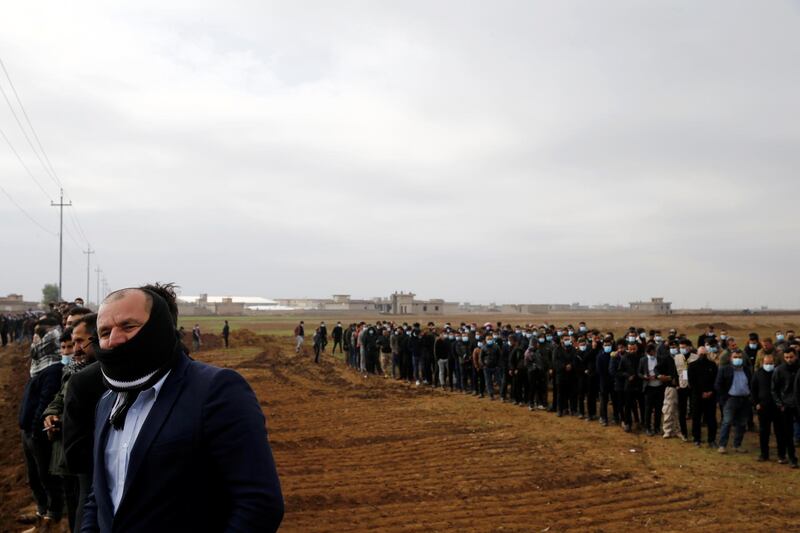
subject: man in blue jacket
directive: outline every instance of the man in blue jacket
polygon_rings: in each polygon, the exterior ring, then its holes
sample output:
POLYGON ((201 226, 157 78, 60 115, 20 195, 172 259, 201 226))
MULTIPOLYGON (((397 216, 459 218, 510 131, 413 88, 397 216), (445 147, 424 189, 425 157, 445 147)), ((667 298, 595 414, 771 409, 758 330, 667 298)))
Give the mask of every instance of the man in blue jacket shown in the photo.
POLYGON ((263 413, 251 388, 238 373, 193 361, 183 351, 166 301, 157 293, 146 289, 126 289, 110 294, 98 310, 98 343, 95 352, 110 391, 98 402, 95 432, 93 491, 86 502, 82 532, 140 531, 155 532, 205 531, 276 531, 281 522, 284 508, 279 481, 267 438, 263 413))
POLYGON ((44 318, 37 323, 35 329, 36 336, 31 346, 30 377, 25 387, 19 413, 19 426, 21 430, 24 453, 29 483, 37 505, 37 526, 48 528, 61 520, 63 511, 63 494, 61 480, 49 472, 51 457, 51 444, 43 430, 44 412, 60 388, 63 365, 61 364, 60 343, 61 330, 58 321, 53 318, 44 318))

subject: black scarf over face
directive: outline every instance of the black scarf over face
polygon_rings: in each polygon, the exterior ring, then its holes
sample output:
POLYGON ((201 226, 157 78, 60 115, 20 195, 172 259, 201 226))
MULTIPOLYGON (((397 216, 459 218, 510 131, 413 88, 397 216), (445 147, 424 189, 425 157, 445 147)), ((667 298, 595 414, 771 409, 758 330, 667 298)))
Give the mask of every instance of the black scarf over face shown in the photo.
POLYGON ((117 392, 118 396, 109 419, 115 429, 122 430, 128 410, 135 401, 140 392, 153 386, 173 367, 181 353, 182 348, 167 304, 160 295, 143 289, 152 299, 152 307, 149 319, 136 334, 126 342, 110 349, 101 349, 98 342, 95 346, 95 357, 100 363, 105 384, 111 390, 117 392))

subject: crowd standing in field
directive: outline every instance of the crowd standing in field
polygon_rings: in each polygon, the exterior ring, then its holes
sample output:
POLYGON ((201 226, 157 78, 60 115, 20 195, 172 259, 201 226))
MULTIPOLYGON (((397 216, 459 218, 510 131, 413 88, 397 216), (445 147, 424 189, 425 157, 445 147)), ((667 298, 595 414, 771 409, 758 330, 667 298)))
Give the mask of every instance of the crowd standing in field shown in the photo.
MULTIPOLYGON (((710 326, 695 341, 673 329, 662 335, 662 331, 631 327, 621 336, 588 328, 585 322, 560 328, 551 324, 516 326, 498 323, 428 326, 379 320, 373 324, 362 322, 344 327, 338 322, 334 331, 342 331, 341 341, 346 364, 366 377, 376 375, 494 400, 499 399, 530 410, 547 410, 559 417, 572 416, 604 426, 618 426, 625 432, 640 431, 651 437, 676 438, 700 447, 705 443, 722 454, 732 451, 747 453, 742 443, 747 430, 756 431, 755 412, 759 437, 758 461, 770 461, 770 438, 774 434, 777 447, 777 463, 798 467, 796 448, 800 443, 798 415, 800 388, 800 341, 791 330, 775 332, 774 338, 762 338, 751 332, 742 346, 731 336, 710 326)), ((322 323, 315 333, 314 347, 316 363, 328 340, 322 323)), ((302 347, 304 325, 302 321, 295 331, 298 353, 302 347)))
MULTIPOLYGON (((52 305, 49 312, 2 317, 3 342, 30 343, 30 369, 20 406, 19 421, 28 480, 37 509, 31 516, 20 516, 21 521, 35 524, 27 532, 49 531, 100 532, 113 531, 275 531, 283 516, 283 500, 266 433, 263 413, 251 388, 239 374, 191 360, 177 327, 177 304, 172 286, 155 284, 110 293, 96 314, 77 301, 52 305)), ((197 324, 192 333, 193 347, 200 349, 200 332, 197 324)), ((230 327, 226 320, 221 334, 227 349, 230 327)))

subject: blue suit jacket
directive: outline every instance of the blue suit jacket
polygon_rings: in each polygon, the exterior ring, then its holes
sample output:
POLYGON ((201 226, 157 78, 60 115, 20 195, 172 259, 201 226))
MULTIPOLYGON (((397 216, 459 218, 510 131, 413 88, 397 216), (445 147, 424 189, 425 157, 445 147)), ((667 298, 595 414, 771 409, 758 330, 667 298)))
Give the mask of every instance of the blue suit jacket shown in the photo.
POLYGON ((104 453, 110 427, 108 419, 116 394, 108 393, 98 403, 95 429, 93 489, 87 500, 81 532, 143 531, 152 532, 276 531, 282 519, 284 510, 282 494, 265 427, 265 419, 255 395, 245 379, 234 371, 207 365, 182 356, 165 381, 132 449, 123 494, 115 515, 107 481, 104 453))

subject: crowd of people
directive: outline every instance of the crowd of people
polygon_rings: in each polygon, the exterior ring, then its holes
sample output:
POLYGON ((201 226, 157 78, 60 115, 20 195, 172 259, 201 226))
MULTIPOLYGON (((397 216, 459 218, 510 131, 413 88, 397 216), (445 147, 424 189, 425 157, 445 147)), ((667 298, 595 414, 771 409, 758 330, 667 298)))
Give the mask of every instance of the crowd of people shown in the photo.
MULTIPOLYGON (((31 342, 29 375, 20 404, 19 423, 29 485, 37 508, 34 514, 19 519, 34 525, 27 532, 56 531, 124 531, 276 530, 283 515, 283 501, 265 430, 263 413, 251 389, 240 375, 193 361, 177 327, 177 305, 173 286, 155 284, 111 293, 96 314, 79 300, 50 305, 50 311, 3 318, 4 331, 13 331, 10 342, 31 342), (93 453, 97 438, 101 452, 93 453), (140 472, 136 481, 127 480, 140 472)), ((222 333, 227 348, 230 329, 227 320, 222 333)))
MULTIPOLYGON (((762 338, 753 331, 741 346, 734 337, 711 326, 694 341, 673 328, 667 332, 631 327, 620 337, 613 332, 587 328, 586 322, 560 327, 550 324, 513 326, 504 323, 423 325, 379 320, 373 323, 336 324, 332 331, 335 353, 337 345, 347 365, 366 376, 375 375, 402 380, 420 386, 430 386, 510 403, 533 410, 548 410, 560 417, 572 416, 604 426, 619 426, 624 432, 640 431, 651 437, 676 438, 700 447, 705 443, 720 453, 736 452, 747 453, 742 443, 747 431, 759 431, 759 461, 770 461, 770 439, 774 434, 778 463, 798 467, 796 448, 800 443, 798 415, 800 341, 792 330, 775 332, 774 338, 762 338)), ((324 322, 314 330, 314 350, 317 363, 329 340, 324 322)), ((304 321, 295 328, 296 350, 301 353, 305 331, 304 321)))

